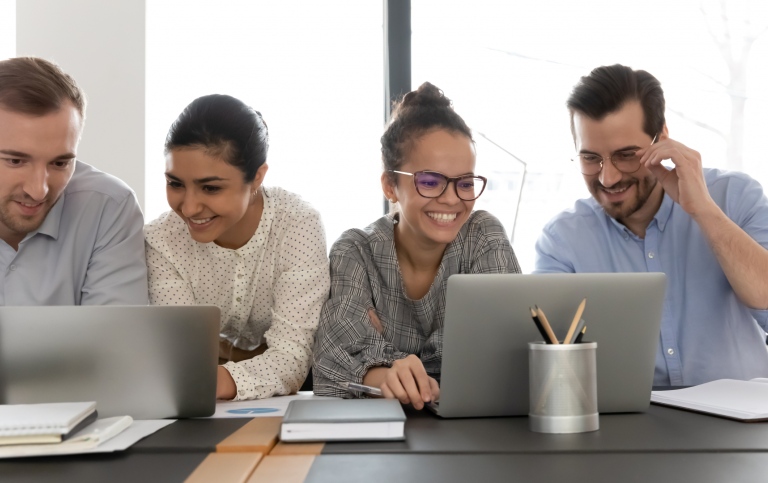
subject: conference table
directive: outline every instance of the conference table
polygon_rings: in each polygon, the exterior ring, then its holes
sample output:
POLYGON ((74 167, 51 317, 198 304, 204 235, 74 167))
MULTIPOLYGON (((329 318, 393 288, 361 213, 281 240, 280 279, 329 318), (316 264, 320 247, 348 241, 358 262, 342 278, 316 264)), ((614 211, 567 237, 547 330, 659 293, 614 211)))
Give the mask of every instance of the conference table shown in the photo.
POLYGON ((651 404, 645 413, 601 414, 599 431, 576 434, 542 434, 529 431, 527 417, 445 419, 407 407, 406 440, 398 442, 361 442, 310 444, 283 443, 276 440, 281 418, 201 419, 178 420, 120 453, 0 460, 0 482, 145 482, 205 481, 228 482, 483 482, 487 481, 564 482, 754 482, 768 481, 768 423, 745 423, 651 404))

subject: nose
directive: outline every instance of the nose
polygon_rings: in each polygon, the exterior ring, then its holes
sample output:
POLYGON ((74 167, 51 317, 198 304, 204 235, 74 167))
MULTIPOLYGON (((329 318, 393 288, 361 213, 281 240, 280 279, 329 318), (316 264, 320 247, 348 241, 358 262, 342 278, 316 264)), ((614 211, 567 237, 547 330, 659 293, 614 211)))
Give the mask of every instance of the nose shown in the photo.
POLYGON ((48 175, 47 166, 34 166, 28 177, 26 177, 24 185, 24 192, 36 202, 40 202, 44 200, 49 191, 48 175))
POLYGON ((606 187, 610 187, 621 181, 623 177, 623 173, 618 170, 610 159, 604 159, 602 165, 602 169, 599 175, 599 179, 602 185, 606 187))
POLYGON ((456 180, 449 180, 442 194, 438 197, 438 201, 442 203, 449 204, 454 204, 462 200, 457 196, 456 187, 456 180))
POLYGON ((194 190, 190 189, 187 189, 182 199, 182 203, 180 207, 180 210, 185 217, 193 217, 201 213, 202 209, 202 203, 200 203, 196 194, 194 190))

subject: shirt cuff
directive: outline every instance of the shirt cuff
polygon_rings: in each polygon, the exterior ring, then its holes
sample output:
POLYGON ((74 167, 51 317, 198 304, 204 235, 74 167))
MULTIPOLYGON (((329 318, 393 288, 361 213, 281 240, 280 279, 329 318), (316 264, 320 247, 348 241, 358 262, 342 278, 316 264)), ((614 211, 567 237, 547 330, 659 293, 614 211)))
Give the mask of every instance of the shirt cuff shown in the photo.
POLYGON ((257 398, 257 393, 254 386, 250 381, 251 377, 249 373, 243 368, 234 362, 230 361, 222 366, 231 374, 236 386, 236 394, 232 401, 237 401, 248 400, 257 398))

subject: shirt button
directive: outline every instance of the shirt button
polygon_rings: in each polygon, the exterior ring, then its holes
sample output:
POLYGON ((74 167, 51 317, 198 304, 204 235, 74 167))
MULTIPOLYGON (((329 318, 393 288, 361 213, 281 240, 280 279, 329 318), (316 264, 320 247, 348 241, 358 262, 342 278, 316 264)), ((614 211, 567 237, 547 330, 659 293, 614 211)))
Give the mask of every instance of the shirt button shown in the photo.
POLYGON ((670 355, 674 355, 675 352, 673 348, 668 348, 667 353, 670 355))
POLYGON ((10 267, 9 267, 11 271, 15 271, 17 267, 15 266, 17 265, 10 265, 10 267))
POLYGON ((239 390, 238 393, 240 396, 244 396, 245 395, 245 391, 243 390, 239 390))
POLYGON ((237 274, 237 278, 240 279, 241 279, 245 276, 242 274, 237 274))
POLYGON ((237 302, 241 302, 242 301, 241 297, 237 297, 236 300, 237 302))
POLYGON ((654 258, 654 254, 653 252, 649 252, 648 255, 649 258, 652 259, 654 258))

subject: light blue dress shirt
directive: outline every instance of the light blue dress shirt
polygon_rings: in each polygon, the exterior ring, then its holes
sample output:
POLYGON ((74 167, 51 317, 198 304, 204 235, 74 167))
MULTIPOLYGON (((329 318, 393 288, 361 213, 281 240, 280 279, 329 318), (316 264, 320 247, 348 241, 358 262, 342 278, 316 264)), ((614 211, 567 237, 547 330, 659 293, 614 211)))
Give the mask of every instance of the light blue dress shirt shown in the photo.
MULTIPOLYGON (((751 310, 739 301, 696 222, 676 203, 665 194, 660 208, 647 229, 645 238, 640 238, 607 214, 593 198, 579 200, 573 208, 558 215, 546 225, 536 245, 536 272, 664 272, 668 278, 653 385, 695 385, 722 378, 745 379, 768 376, 768 354, 764 330, 768 321, 768 310, 751 310)), ((711 196, 724 213, 764 247, 768 247, 768 202, 759 183, 742 173, 705 169, 704 175, 711 196)))
POLYGON ((78 161, 72 178, 38 230, 29 233, 21 242, 17 251, 0 239, 0 305, 144 305, 148 303, 147 273, 144 248, 143 217, 133 191, 123 182, 84 163, 78 161))

